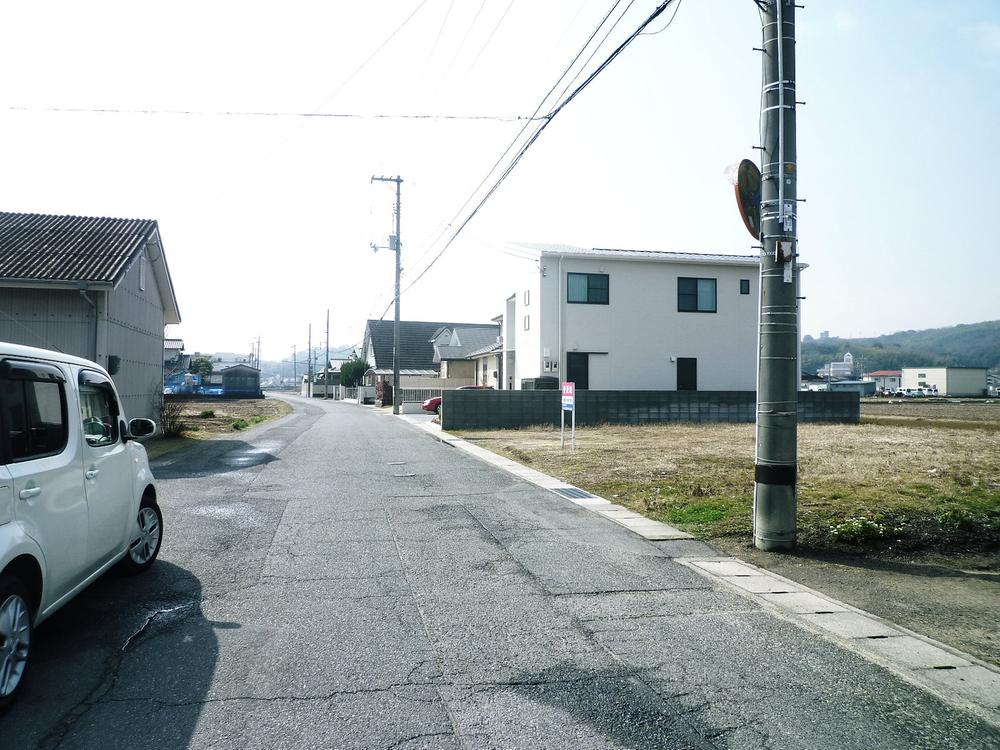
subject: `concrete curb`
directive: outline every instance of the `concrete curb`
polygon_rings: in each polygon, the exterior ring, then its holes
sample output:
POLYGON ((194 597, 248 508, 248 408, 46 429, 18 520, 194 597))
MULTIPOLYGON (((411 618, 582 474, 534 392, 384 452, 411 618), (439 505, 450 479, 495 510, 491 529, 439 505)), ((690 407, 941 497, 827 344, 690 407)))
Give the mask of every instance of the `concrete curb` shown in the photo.
MULTIPOLYGON (((1000 669, 977 658, 835 599, 776 574, 731 556, 681 556, 671 558, 680 564, 761 605, 778 616, 825 638, 887 669, 907 682, 931 693, 947 703, 967 711, 1000 728, 1000 669)), ((400 415, 404 420, 438 440, 625 527, 650 541, 692 540, 692 535, 648 518, 446 432, 437 425, 400 415)))

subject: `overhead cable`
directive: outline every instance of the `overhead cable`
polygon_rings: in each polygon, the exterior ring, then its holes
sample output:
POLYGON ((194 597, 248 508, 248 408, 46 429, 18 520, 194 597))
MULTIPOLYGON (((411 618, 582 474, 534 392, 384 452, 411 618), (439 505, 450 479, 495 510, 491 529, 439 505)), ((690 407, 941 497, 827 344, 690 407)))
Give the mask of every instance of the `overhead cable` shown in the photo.
POLYGON ((515 156, 496 181, 454 232, 442 248, 414 279, 402 290, 401 294, 412 288, 434 265, 453 243, 472 219, 506 179, 527 151, 537 140, 541 134, 557 115, 591 83, 626 48, 644 31, 647 26, 663 13, 670 4, 679 0, 664 0, 642 24, 631 34, 568 96, 543 119, 529 140, 520 148, 515 156))
MULTIPOLYGON (((526 122, 518 132, 451 219, 429 245, 426 251, 415 261, 415 265, 419 264, 445 236, 449 230, 472 202, 477 194, 489 180, 528 129, 530 123, 526 122)), ((571 71, 622 0, 616 0, 612 6, 555 82, 542 98, 528 119, 536 119, 555 90, 571 71)))
POLYGON ((544 118, 516 115, 478 115, 403 113, 339 113, 275 111, 229 110, 203 110, 139 108, 133 109, 104 107, 9 106, 1 108, 6 111, 142 115, 162 115, 212 117, 232 117, 344 119, 430 120, 482 121, 516 122, 544 118))

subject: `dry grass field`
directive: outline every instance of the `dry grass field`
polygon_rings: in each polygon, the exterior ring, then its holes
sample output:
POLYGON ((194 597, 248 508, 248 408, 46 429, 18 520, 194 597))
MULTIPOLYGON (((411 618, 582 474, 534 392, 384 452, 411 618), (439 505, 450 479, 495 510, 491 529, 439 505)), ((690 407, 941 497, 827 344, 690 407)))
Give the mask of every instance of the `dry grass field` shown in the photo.
POLYGON ((862 401, 862 423, 919 426, 929 423, 938 426, 949 426, 961 429, 973 429, 1000 430, 1000 399, 978 400, 931 400, 930 399, 866 399, 862 401))
MULTIPOLYGON (((1000 412, 986 411, 993 406, 979 403, 977 412, 937 412, 942 422, 913 413, 882 413, 877 416, 907 419, 907 424, 807 425, 799 426, 799 528, 801 545, 813 548, 900 551, 947 549, 991 552, 1000 547, 1000 412), (996 429, 969 429, 948 424, 955 419, 965 422, 977 420, 996 429)), ((708 539, 749 536, 753 479, 754 425, 662 424, 637 426, 608 426, 578 429, 578 451, 560 450, 558 430, 545 428, 461 433, 463 437, 649 516, 708 539)), ((931 403, 913 406, 930 410, 931 403)))

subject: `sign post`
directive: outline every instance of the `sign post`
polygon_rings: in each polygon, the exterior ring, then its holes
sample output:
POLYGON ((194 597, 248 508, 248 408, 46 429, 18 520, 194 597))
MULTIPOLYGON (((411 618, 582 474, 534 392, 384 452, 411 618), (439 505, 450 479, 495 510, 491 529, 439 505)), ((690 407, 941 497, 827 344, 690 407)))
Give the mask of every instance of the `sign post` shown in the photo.
POLYGON ((564 448, 565 441, 564 437, 565 423, 565 415, 567 411, 571 413, 571 432, 572 448, 575 452, 576 447, 575 434, 575 383, 571 382, 564 382, 562 385, 561 410, 561 422, 560 447, 564 448))

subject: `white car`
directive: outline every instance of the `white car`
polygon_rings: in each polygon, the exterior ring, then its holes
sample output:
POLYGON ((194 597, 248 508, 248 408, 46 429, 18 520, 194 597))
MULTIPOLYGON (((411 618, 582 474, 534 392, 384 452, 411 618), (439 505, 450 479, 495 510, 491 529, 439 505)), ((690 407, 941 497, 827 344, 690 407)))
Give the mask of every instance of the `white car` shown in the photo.
POLYGON ((10 705, 23 681, 29 661, 33 628, 46 619, 116 563, 131 573, 147 569, 157 557, 162 539, 162 515, 144 447, 133 439, 155 433, 156 425, 149 419, 138 418, 126 423, 113 382, 105 370, 93 362, 55 352, 0 342, 0 711, 10 705))

